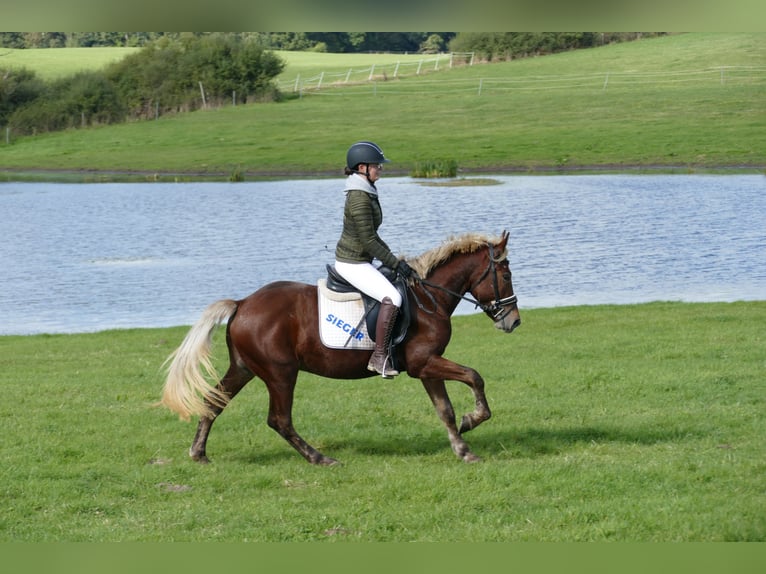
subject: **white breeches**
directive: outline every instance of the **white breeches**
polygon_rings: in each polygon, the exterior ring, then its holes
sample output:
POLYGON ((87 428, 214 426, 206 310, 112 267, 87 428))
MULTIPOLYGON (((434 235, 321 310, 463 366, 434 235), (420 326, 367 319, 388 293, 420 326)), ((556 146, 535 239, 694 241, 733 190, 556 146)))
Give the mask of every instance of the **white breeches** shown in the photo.
POLYGON ((335 260, 335 268, 339 274, 356 288, 379 301, 388 296, 396 307, 400 307, 402 303, 402 299, 400 294, 397 290, 373 264, 365 262, 359 263, 348 263, 335 260))

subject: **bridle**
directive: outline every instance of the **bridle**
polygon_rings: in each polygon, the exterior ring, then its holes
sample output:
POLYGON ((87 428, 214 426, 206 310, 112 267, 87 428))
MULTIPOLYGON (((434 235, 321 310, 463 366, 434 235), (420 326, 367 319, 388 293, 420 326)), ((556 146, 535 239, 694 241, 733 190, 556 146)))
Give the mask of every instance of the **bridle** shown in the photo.
POLYGON ((505 318, 511 311, 510 307, 518 302, 516 294, 503 298, 500 297, 499 287, 495 267, 494 247, 491 243, 487 243, 489 251, 489 264, 482 274, 472 287, 467 290, 471 292, 481 284, 488 275, 492 275, 494 293, 495 297, 491 302, 484 304, 475 299, 453 291, 447 288, 416 277, 415 281, 426 287, 424 290, 431 300, 434 305, 433 310, 427 310, 418 299, 416 294, 412 290, 413 296, 417 304, 420 309, 428 313, 432 313, 436 312, 438 305, 432 293, 428 291, 427 287, 438 289, 460 299, 464 300, 473 304, 492 317, 493 321, 497 323, 505 318))

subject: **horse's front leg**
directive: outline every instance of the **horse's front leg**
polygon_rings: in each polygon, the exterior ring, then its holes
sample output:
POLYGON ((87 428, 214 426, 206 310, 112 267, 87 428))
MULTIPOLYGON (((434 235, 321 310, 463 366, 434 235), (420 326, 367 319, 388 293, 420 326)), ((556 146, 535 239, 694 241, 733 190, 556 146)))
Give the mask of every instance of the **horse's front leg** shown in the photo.
POLYGON ((421 378, 422 383, 432 402, 440 418, 446 427, 453 452, 462 460, 466 462, 476 462, 481 459, 472 453, 469 447, 457 429, 454 410, 446 389, 445 383, 443 379, 437 379, 421 378))
POLYGON ((474 395, 475 407, 473 412, 465 414, 462 418, 459 431, 461 434, 475 428, 491 417, 491 413, 484 390, 485 384, 480 374, 474 369, 458 364, 443 357, 435 355, 429 358, 425 366, 419 373, 420 378, 430 378, 459 381, 470 387, 474 395))

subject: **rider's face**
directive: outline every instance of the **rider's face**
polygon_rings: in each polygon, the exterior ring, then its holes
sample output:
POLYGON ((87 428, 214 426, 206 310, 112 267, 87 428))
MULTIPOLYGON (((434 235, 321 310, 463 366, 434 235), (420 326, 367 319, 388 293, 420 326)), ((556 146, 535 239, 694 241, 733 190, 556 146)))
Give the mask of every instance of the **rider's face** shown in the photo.
POLYGON ((366 166, 366 172, 365 172, 367 176, 370 181, 376 181, 380 178, 381 172, 383 167, 382 164, 362 164, 366 166))

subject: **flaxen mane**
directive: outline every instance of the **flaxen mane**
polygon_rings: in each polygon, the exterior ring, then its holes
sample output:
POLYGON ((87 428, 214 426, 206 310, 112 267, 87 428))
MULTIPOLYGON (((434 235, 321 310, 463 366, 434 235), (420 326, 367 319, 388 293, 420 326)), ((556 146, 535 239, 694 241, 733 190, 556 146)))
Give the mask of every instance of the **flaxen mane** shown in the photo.
MULTIPOLYGON (((455 254, 467 253, 471 253, 483 247, 488 243, 495 245, 501 242, 501 238, 495 237, 489 237, 481 234, 471 233, 458 236, 451 236, 439 246, 428 251, 408 261, 414 270, 422 277, 427 277, 433 269, 446 261, 455 254)), ((507 249, 500 253, 496 253, 495 256, 496 261, 500 261, 507 256, 507 249)))

